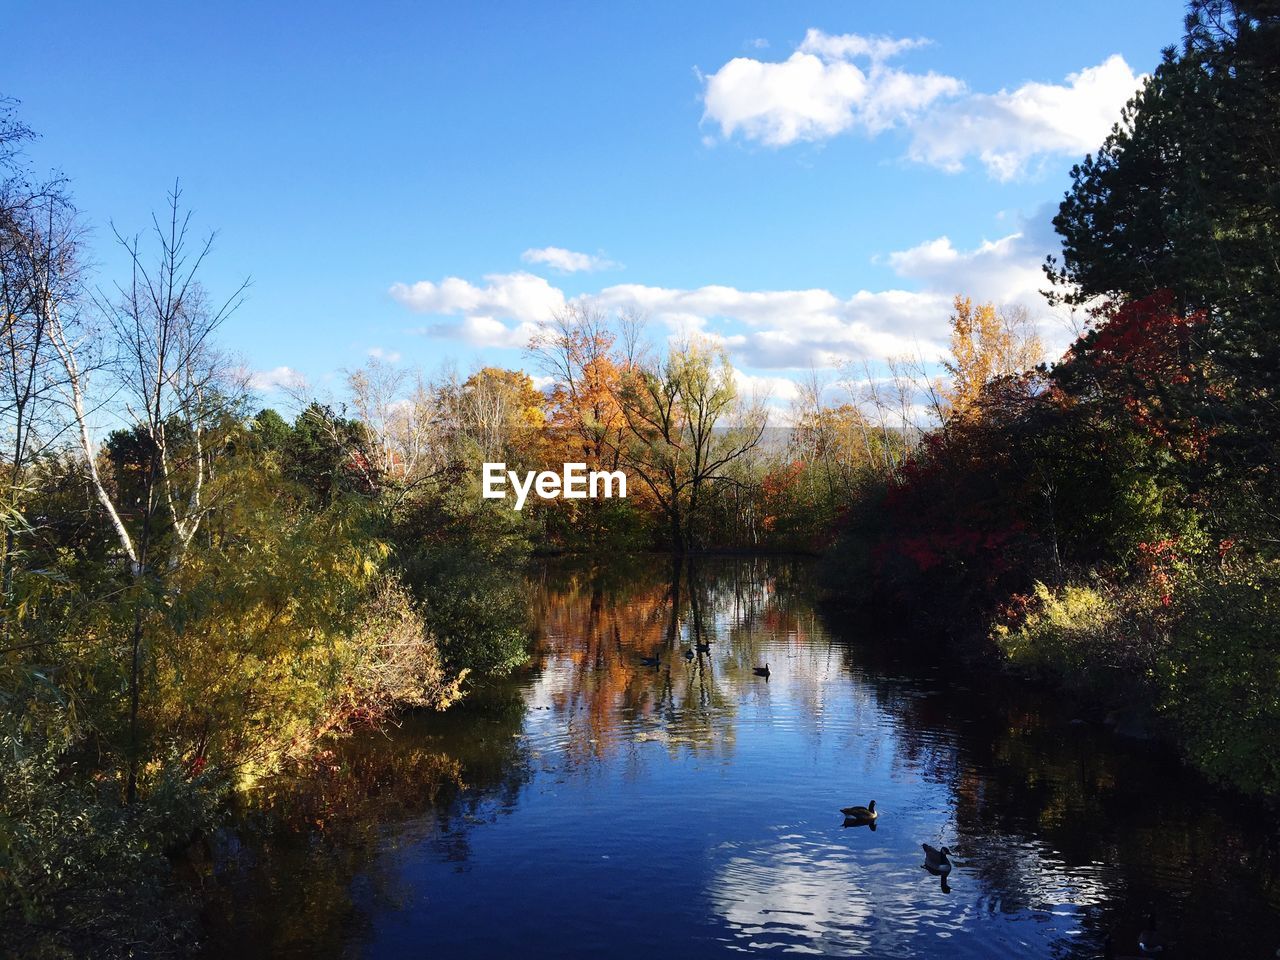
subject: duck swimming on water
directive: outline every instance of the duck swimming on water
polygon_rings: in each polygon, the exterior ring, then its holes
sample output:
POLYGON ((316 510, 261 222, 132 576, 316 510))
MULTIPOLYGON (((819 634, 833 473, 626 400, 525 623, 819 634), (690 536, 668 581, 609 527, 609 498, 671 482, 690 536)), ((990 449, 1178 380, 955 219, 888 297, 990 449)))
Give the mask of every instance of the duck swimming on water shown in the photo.
POLYGON ((932 873, 944 876, 950 873, 952 869, 952 864, 949 859, 950 851, 948 847, 944 846, 939 850, 924 842, 923 847, 925 858, 922 867, 932 873))
POLYGON ((876 800, 871 800, 867 806, 853 806, 841 809, 841 813, 848 818, 856 820, 873 821, 878 818, 878 813, 876 810, 876 800))
POLYGON ((758 676, 761 676, 768 679, 770 675, 770 668, 767 663, 762 667, 757 667, 753 669, 753 673, 758 676))

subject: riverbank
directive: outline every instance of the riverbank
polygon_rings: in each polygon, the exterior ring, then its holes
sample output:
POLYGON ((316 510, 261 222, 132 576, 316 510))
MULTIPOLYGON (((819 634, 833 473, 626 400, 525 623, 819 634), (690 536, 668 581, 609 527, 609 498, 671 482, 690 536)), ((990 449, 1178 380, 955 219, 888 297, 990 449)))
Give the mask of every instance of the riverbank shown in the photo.
POLYGON ((864 592, 854 604, 830 588, 833 571, 828 559, 825 577, 832 600, 866 613, 935 652, 942 637, 947 650, 971 671, 995 671, 1069 702, 1078 718, 1106 726, 1128 739, 1160 742, 1212 784, 1274 810, 1280 793, 1280 765, 1273 746, 1280 737, 1280 711, 1271 682, 1280 661, 1276 635, 1280 625, 1280 567, 1264 560, 1214 556, 1210 561, 1179 558, 1165 545, 1162 563, 1145 563, 1126 574, 1081 573, 1053 587, 1031 578, 1027 589, 975 609, 879 603, 864 592))

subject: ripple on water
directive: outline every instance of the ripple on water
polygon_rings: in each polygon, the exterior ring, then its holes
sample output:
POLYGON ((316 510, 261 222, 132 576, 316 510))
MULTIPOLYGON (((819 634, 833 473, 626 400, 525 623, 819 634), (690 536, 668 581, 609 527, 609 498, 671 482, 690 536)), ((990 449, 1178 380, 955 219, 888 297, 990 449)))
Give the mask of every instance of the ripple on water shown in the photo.
POLYGON ((795 566, 735 562, 701 568, 701 583, 678 592, 648 570, 607 588, 573 572, 545 578, 537 607, 542 620, 534 667, 489 690, 490 709, 476 703, 362 747, 384 752, 391 774, 381 779, 408 796, 379 822, 381 844, 346 848, 326 837, 338 854, 315 889, 359 888, 360 931, 328 952, 391 959, 431 946, 440 956, 599 957, 624 960, 773 952, 882 957, 1091 957, 1107 929, 1129 943, 1153 901, 1167 905, 1187 947, 1182 955, 1268 955, 1280 941, 1276 897, 1280 871, 1262 828, 1228 812, 1207 824, 1194 791, 1150 754, 1057 729, 1034 697, 1002 700, 867 637, 838 640, 804 597, 795 566), (459 785, 431 791, 396 779, 398 757, 438 752, 459 769, 459 785), (946 887, 922 868, 921 842, 951 847, 956 865, 946 887), (838 808, 875 799, 882 814, 875 828, 844 828, 838 808), (684 650, 709 637, 711 650, 686 661, 684 650), (1195 940, 1205 922, 1222 923, 1215 934, 1195 940), (697 629, 689 595, 698 595, 697 629), (768 680, 752 671, 768 662, 768 680))

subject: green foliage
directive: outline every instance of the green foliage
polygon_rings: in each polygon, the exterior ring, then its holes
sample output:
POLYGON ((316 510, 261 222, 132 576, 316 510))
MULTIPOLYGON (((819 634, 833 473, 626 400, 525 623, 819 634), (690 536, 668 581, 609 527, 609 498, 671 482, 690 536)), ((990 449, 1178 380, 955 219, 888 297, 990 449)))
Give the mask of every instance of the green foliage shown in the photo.
POLYGON ((1114 685, 1115 676, 1105 676, 1122 666, 1115 662, 1115 653, 1123 646, 1117 641, 1126 628, 1121 605, 1114 592, 1099 584, 1068 584, 1056 591, 1037 581, 1027 602, 1030 611, 1012 626, 997 623, 993 630, 993 637, 999 649, 1016 666, 1086 689, 1114 685))
POLYGON ((306 757, 326 732, 380 720, 401 707, 443 708, 459 696, 460 671, 449 672, 419 607, 388 569, 391 549, 378 537, 384 515, 371 500, 330 487, 326 498, 287 478, 288 465, 248 435, 231 436, 205 491, 212 508, 186 551, 173 551, 160 573, 140 580, 129 577, 112 552, 102 516, 84 501, 85 489, 74 462, 48 459, 38 466, 49 481, 34 504, 59 519, 27 537, 9 608, 12 643, 0 658, 0 735, 14 762, 0 765, 0 941, 24 956, 187 955, 192 947, 190 918, 169 857, 213 816, 228 783, 247 788, 291 759, 306 757), (122 806, 125 763, 131 749, 124 647, 136 613, 143 627, 139 798, 122 806))
POLYGON ((415 593, 421 598, 425 624, 439 644, 449 670, 502 676, 527 660, 530 641, 527 619, 527 598, 519 567, 499 565, 481 551, 468 551, 457 545, 422 548, 414 559, 409 574, 415 593))
MULTIPOLYGON (((1114 302, 1139 301, 1168 290, 1178 315, 1205 312, 1205 323, 1183 350, 1187 362, 1207 358, 1179 390, 1165 379, 1159 386, 1170 414, 1213 427, 1208 437, 1218 472, 1254 491, 1259 502, 1274 498, 1280 489, 1273 456, 1280 439, 1280 419, 1274 414, 1280 390, 1280 271, 1280 163, 1274 146, 1280 136, 1280 12, 1270 3, 1194 0, 1182 51, 1170 51, 1126 111, 1124 119, 1098 153, 1073 169, 1073 183, 1053 223, 1063 238, 1063 261, 1049 270, 1069 299, 1084 303, 1098 297, 1114 302)), ((1257 509, 1252 523, 1275 525, 1267 510, 1257 509)))
POLYGON ((1185 598, 1187 613, 1172 632, 1171 644, 1156 666, 1161 689, 1160 707, 1175 723, 1191 759, 1208 774, 1248 791, 1275 797, 1280 791, 1280 678, 1280 563, 1255 559, 1224 564, 1220 569, 1203 571, 1185 598))
POLYGON ((293 437, 293 430, 285 419, 272 408, 264 408, 253 419, 249 426, 253 445, 261 452, 279 456, 293 437))
POLYGON ((188 761, 204 760, 237 772, 245 783, 272 769, 284 753, 307 747, 316 732, 343 722, 342 707, 357 696, 349 690, 352 661, 363 655, 355 641, 361 606, 375 587, 386 547, 375 538, 357 501, 338 501, 319 511, 308 510, 292 490, 251 465, 228 465, 218 481, 236 491, 208 521, 200 544, 192 548, 173 575, 173 593, 147 624, 153 656, 149 724, 155 742, 176 744, 188 761))
POLYGON ((425 485, 400 505, 390 532, 396 564, 419 605, 428 630, 437 640, 449 671, 501 675, 527 660, 528 645, 527 602, 520 572, 530 552, 530 518, 501 502, 481 499, 478 472, 459 470, 437 482, 425 485))
POLYGON ((211 773, 189 780, 175 763, 164 765, 145 801, 128 806, 117 803, 119 784, 86 782, 50 748, 30 750, 26 741, 8 735, 0 736, 0 923, 0 956, 25 960, 61 960, 65 958, 188 957, 197 944, 196 910, 189 893, 176 883, 171 860, 216 823, 222 788, 211 773))

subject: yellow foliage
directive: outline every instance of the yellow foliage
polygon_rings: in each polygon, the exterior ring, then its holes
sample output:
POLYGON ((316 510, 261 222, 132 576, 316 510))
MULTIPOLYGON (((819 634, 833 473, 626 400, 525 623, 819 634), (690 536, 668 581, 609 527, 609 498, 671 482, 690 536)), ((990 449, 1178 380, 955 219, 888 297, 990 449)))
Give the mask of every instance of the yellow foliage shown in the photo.
POLYGON ((943 363, 951 378, 951 385, 943 391, 948 405, 947 417, 963 418, 974 414, 984 388, 992 379, 1025 371, 1041 361, 1043 350, 1025 311, 1017 308, 999 312, 992 303, 974 305, 970 298, 957 295, 954 301, 954 312, 951 318, 951 359, 943 363))
POLYGON ((321 513, 301 509, 283 489, 250 470, 230 471, 219 482, 234 484, 238 493, 207 521, 206 534, 173 573, 168 608, 153 614, 146 631, 153 648, 153 677, 146 703, 147 722, 157 741, 174 745, 186 762, 203 766, 206 762, 235 773, 242 787, 276 768, 283 759, 303 755, 321 733, 359 719, 374 720, 400 704, 442 706, 457 696, 457 681, 446 680, 435 645, 404 591, 380 574, 387 546, 370 538, 358 510, 338 503, 321 513))

